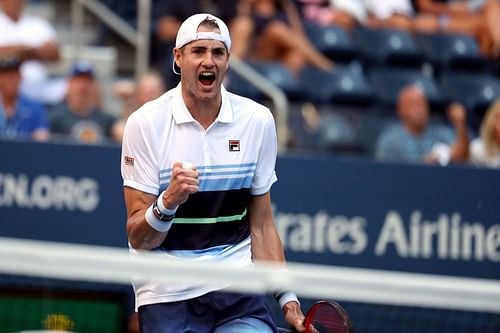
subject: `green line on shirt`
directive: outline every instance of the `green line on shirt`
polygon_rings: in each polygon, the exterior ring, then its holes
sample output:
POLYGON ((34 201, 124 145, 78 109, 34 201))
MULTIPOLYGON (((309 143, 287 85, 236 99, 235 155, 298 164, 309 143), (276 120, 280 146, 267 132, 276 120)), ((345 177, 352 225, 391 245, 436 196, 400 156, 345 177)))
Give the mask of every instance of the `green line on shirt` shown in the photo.
POLYGON ((210 224, 222 222, 232 222, 240 220, 244 219, 243 218, 247 213, 247 209, 245 208, 244 212, 241 214, 230 216, 224 216, 208 218, 174 218, 173 223, 182 224, 210 224))

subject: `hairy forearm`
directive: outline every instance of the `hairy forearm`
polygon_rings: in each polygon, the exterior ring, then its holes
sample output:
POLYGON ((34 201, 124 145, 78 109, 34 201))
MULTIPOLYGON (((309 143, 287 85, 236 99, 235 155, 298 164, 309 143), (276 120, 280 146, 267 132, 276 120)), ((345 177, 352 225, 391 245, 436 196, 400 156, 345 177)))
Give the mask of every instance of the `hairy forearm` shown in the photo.
POLYGON ((125 187, 124 191, 128 217, 126 227, 129 242, 133 248, 146 250, 156 248, 162 243, 166 236, 166 232, 163 233, 156 230, 146 222, 146 212, 156 198, 154 195, 146 194, 140 192, 127 187, 125 187))
POLYGON ((252 256, 254 261, 265 261, 284 262, 285 258, 280 238, 275 228, 265 228, 253 230, 251 235, 252 239, 252 256))
POLYGON ((12 45, 8 46, 0 47, 0 55, 8 55, 17 57, 23 60, 34 60, 32 59, 47 61, 58 61, 60 58, 60 54, 59 47, 54 42, 50 42, 45 44, 40 47, 32 47, 24 45, 12 45))
POLYGON ((127 220, 127 229, 128 239, 132 247, 136 249, 149 250, 157 247, 161 245, 165 238, 168 232, 159 232, 151 227, 145 220, 145 211, 139 211, 127 220))
POLYGON ((448 13, 448 6, 445 4, 439 3, 435 1, 431 0, 418 0, 417 3, 419 10, 425 12, 439 15, 448 13))

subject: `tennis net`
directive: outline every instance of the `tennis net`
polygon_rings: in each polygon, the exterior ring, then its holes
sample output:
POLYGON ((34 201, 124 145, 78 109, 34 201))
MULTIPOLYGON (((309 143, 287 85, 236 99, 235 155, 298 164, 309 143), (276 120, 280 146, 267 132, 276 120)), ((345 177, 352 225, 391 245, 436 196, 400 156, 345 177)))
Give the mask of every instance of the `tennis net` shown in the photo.
MULTIPOLYGON (((355 331, 363 333, 395 333, 408 332, 421 333, 500 332, 500 282, 491 280, 463 278, 306 264, 289 263, 287 271, 274 265, 262 263, 251 269, 240 269, 214 264, 203 264, 172 260, 153 252, 131 257, 126 249, 4 238, 0 238, 0 332, 18 332, 30 330, 62 330, 74 332, 98 332, 109 333, 128 332, 128 322, 133 309, 133 298, 130 280, 155 280, 167 283, 181 280, 187 282, 220 285, 230 284, 229 290, 243 292, 268 294, 274 290, 293 290, 301 297, 304 313, 315 301, 325 299, 335 300, 343 306, 351 317, 355 331)), ((284 325, 276 305, 272 302, 278 323, 284 325)))

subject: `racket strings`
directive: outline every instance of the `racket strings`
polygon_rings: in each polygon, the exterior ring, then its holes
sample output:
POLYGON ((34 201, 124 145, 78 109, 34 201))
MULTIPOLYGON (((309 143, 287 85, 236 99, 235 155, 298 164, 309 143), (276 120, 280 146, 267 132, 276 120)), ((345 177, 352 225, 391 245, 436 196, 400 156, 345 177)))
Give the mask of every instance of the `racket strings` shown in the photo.
POLYGON ((315 312, 311 319, 310 325, 314 326, 310 329, 311 333, 315 332, 322 333, 348 333, 349 331, 346 325, 346 321, 344 317, 333 306, 320 306, 315 312))

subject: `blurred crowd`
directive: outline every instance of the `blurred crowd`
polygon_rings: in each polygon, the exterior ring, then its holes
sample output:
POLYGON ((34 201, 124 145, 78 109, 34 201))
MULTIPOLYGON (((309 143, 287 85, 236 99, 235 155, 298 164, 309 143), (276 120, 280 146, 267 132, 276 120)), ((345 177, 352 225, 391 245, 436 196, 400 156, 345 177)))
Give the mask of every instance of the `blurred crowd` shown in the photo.
MULTIPOLYGON (((333 59, 316 48, 306 33, 305 25, 337 26, 349 32, 359 26, 380 29, 388 28, 411 32, 445 32, 468 34, 476 40, 483 56, 494 61, 500 59, 500 2, 496 0, 290 0, 153 0, 152 53, 152 70, 137 80, 117 83, 112 91, 122 104, 122 111, 118 117, 104 109, 100 84, 96 70, 88 61, 78 61, 72 65, 64 78, 52 78, 47 73, 46 65, 60 61, 61 53, 55 28, 45 18, 29 15, 24 11, 27 0, 0 0, 0 138, 5 139, 87 143, 91 144, 120 143, 124 125, 128 116, 146 102, 156 98, 178 83, 178 77, 172 71, 172 50, 177 30, 184 19, 197 12, 208 12, 223 18, 230 27, 233 43, 231 55, 247 61, 275 61, 281 63, 296 78, 305 67, 313 67, 325 73, 335 72, 336 65, 333 59)), ((423 90, 417 85, 401 86, 394 115, 397 122, 379 133, 372 155, 378 160, 385 161, 438 164, 462 163, 488 167, 500 168, 500 101, 491 103, 478 129, 468 128, 467 111, 461 103, 453 102, 447 107, 447 126, 434 126, 431 107, 423 90)), ((136 0, 102 0, 106 5, 122 14, 135 8, 136 0)))

